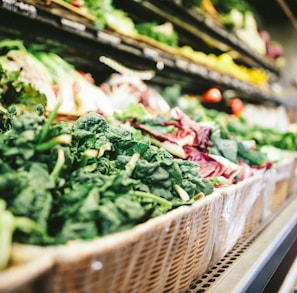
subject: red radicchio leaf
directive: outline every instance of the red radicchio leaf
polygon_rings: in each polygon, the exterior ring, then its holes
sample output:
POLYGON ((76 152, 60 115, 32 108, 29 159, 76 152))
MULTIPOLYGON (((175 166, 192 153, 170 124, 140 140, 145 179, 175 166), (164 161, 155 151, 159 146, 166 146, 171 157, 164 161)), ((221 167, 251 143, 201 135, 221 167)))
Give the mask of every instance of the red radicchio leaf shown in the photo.
POLYGON ((208 156, 208 154, 200 151, 194 147, 188 146, 184 146, 183 148, 186 154, 186 159, 193 161, 199 164, 200 166, 199 172, 200 176, 204 178, 209 179, 216 176, 222 176, 226 170, 226 167, 222 165, 222 164, 208 156))
POLYGON ((198 123, 193 120, 187 115, 184 113, 178 108, 173 108, 171 112, 171 116, 172 115, 174 119, 179 120, 180 124, 179 128, 186 129, 193 132, 195 136, 194 143, 193 141, 193 146, 199 147, 198 148, 203 151, 206 151, 209 146, 212 146, 212 142, 210 141, 211 129, 211 128, 204 126, 199 125, 198 123))
POLYGON ((166 134, 162 134, 154 131, 143 125, 136 122, 132 125, 135 127, 144 131, 148 133, 154 137, 161 141, 167 141, 181 145, 184 145, 185 138, 188 136, 191 136, 192 134, 190 131, 184 130, 183 129, 176 132, 174 132, 166 134))

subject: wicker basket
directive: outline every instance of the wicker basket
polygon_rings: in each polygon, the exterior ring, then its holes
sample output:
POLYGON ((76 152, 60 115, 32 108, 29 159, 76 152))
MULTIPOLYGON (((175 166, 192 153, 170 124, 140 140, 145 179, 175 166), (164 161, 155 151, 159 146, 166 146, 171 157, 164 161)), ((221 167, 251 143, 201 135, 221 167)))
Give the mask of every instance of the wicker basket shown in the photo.
POLYGON ((275 164, 273 168, 264 172, 261 176, 261 185, 259 195, 256 199, 249 212, 246 219, 244 231, 242 235, 239 239, 239 241, 242 239, 259 226, 263 220, 264 220, 280 206, 288 197, 288 196, 294 192, 294 186, 296 179, 295 171, 297 162, 297 157, 295 153, 288 153, 283 160, 275 164))
POLYGON ((107 292, 119 293, 146 292, 180 292, 188 288, 192 281, 202 276, 209 267, 214 243, 216 228, 219 218, 219 213, 222 208, 222 198, 219 193, 214 193, 199 201, 190 207, 182 206, 166 214, 150 220, 129 230, 90 241, 75 241, 65 245, 53 248, 56 258, 56 266, 54 275, 51 282, 50 292, 58 293, 107 292))
POLYGON ((218 189, 212 194, 190 206, 182 206, 164 215, 157 217, 137 226, 132 229, 89 241, 74 241, 64 245, 46 248, 36 247, 29 252, 16 253, 18 246, 14 246, 14 257, 21 265, 10 269, 0 275, 0 292, 25 293, 80 293, 109 292, 118 293, 148 292, 152 293, 169 292, 181 292, 187 289, 193 281, 201 277, 209 268, 220 260, 227 252, 231 250, 239 239, 257 227, 262 220, 263 212, 267 207, 268 198, 271 194, 267 186, 274 185, 276 171, 280 171, 292 166, 292 159, 290 164, 286 161, 266 173, 257 175, 230 187, 218 189), (30 255, 26 260, 19 255, 30 255), (29 273, 24 274, 24 270, 29 273), (47 278, 45 283, 45 273, 47 278))
POLYGON ((49 292, 48 285, 49 282, 54 269, 54 255, 49 251, 43 248, 39 247, 23 245, 14 244, 12 248, 11 261, 8 268, 0 273, 0 293, 44 293, 49 292))

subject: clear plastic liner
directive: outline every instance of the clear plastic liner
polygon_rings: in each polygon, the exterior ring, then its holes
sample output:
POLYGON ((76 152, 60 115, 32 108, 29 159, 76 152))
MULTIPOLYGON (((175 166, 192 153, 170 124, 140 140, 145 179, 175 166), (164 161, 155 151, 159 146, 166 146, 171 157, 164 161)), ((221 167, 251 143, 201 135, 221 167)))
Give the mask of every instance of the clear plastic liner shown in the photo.
POLYGON ((295 178, 294 177, 293 182, 291 181, 295 170, 295 160, 294 156, 288 156, 278 162, 274 165, 276 179, 275 177, 275 187, 274 192, 271 193, 270 200, 270 211, 273 212, 283 204, 289 196, 292 191, 293 191, 292 187, 292 183, 297 179, 295 178))
POLYGON ((296 162, 296 157, 292 156, 288 156, 281 160, 268 170, 259 172, 254 176, 235 185, 221 189, 221 195, 223 199, 222 211, 220 213, 213 253, 211 263, 213 265, 218 262, 221 258, 233 248, 235 244, 260 225, 265 220, 288 198, 290 190, 290 182, 296 182, 296 176, 293 180, 291 176, 295 176, 296 162))
POLYGON ((263 202, 262 215, 261 220, 264 221, 270 216, 272 212, 271 205, 272 198, 276 191, 276 188, 277 172, 276 168, 272 168, 270 169, 265 171, 262 175, 262 179, 261 198, 263 202))
POLYGON ((289 196, 292 195, 294 195, 293 196, 297 194, 297 152, 295 151, 287 151, 286 153, 285 151, 285 156, 293 159, 292 166, 293 164, 291 171, 291 177, 289 181, 289 185, 288 192, 289 196))
MULTIPOLYGON (((257 175, 231 186, 222 189, 221 192, 223 203, 217 228, 211 263, 213 265, 219 261, 225 254, 231 250, 243 234, 245 230, 247 220, 250 214, 254 212, 253 207, 258 198, 260 197, 262 189, 262 176, 257 175)), ((262 216, 262 212, 260 210, 260 217, 262 216)))

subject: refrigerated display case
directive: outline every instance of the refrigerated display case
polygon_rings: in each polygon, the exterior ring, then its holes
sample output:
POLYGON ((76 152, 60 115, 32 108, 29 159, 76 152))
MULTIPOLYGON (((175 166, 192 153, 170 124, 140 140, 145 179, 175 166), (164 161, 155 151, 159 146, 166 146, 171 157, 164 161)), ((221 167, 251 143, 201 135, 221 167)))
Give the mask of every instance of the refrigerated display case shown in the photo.
MULTIPOLYGON (((153 42, 133 38, 108 29, 96 29, 83 15, 73 14, 69 11, 63 13, 62 7, 56 7, 54 2, 6 0, 1 0, 0 5, 0 37, 22 38, 28 43, 37 41, 54 48, 58 47, 63 56, 87 72, 91 72, 99 82, 122 66, 138 72, 148 72, 152 74, 151 83, 160 86, 165 86, 174 83, 180 84, 185 91, 196 92, 198 83, 201 89, 216 85, 222 89, 234 91, 246 101, 293 108, 291 96, 285 99, 280 96, 230 75, 208 67, 158 46, 153 42), (111 58, 114 62, 106 62, 100 56, 111 58)), ((263 223, 240 240, 229 252, 198 280, 192 283, 186 292, 269 292, 279 290, 291 290, 295 287, 297 275, 295 262, 297 246, 297 216, 295 211, 297 207, 296 190, 293 187, 284 200, 263 223)), ((246 66, 263 68, 274 81, 282 78, 282 70, 271 60, 253 51, 230 31, 215 24, 213 20, 189 8, 184 8, 180 1, 130 1, 114 1, 119 8, 125 9, 133 19, 172 21, 180 34, 183 44, 193 44, 200 49, 219 51, 236 51, 237 61, 246 66)), ((289 189, 294 183, 295 178, 290 183, 289 189)))

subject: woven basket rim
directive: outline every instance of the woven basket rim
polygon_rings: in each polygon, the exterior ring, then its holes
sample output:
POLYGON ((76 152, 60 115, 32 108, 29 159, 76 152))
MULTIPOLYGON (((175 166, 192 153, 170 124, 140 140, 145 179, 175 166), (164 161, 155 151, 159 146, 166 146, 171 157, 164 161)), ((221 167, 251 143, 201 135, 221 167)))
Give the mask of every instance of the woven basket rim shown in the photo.
POLYGON ((0 292, 17 292, 18 289, 29 284, 43 274, 53 269, 54 265, 54 259, 53 254, 49 253, 44 253, 43 249, 33 246, 29 245, 13 244, 12 249, 11 258, 16 260, 16 262, 0 273, 0 292))
POLYGON ((75 240, 65 244, 48 248, 56 251, 58 261, 67 262, 77 261, 90 255, 98 253, 101 251, 111 251, 114 247, 118 247, 120 245, 126 246, 128 243, 132 243, 136 241, 146 233, 158 227, 163 227, 166 231, 166 226, 174 219, 187 215, 187 213, 191 213, 198 212, 200 208, 204 208, 220 197, 221 192, 215 190, 213 193, 196 202, 190 206, 180 206, 162 215, 150 219, 143 223, 139 224, 132 228, 127 230, 89 240, 75 240))

